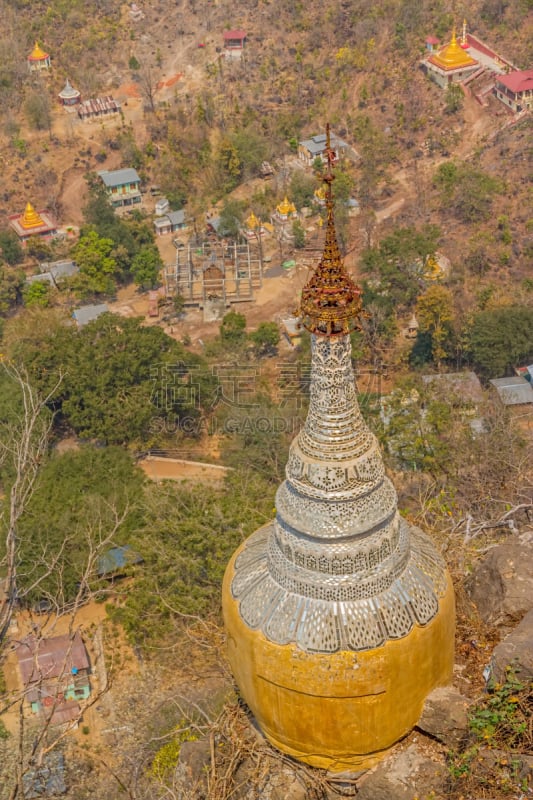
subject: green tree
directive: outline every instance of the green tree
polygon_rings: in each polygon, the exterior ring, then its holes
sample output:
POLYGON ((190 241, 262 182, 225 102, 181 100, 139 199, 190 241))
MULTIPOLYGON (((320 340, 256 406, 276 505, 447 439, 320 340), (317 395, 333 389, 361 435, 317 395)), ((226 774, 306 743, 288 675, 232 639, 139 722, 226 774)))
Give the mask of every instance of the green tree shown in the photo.
POLYGON ((233 551, 243 539, 272 517, 275 484, 260 477, 253 468, 232 472, 221 490, 206 486, 165 484, 148 486, 145 491, 143 513, 145 524, 139 526, 137 535, 131 539, 132 547, 144 557, 144 564, 122 605, 111 610, 114 617, 123 625, 131 640, 149 649, 155 645, 174 638, 183 626, 183 614, 206 615, 220 613, 220 588, 226 565, 233 551))
POLYGON ((312 177, 302 170, 298 169, 293 173, 289 187, 289 195, 292 201, 298 209, 311 205, 314 199, 314 193, 317 188, 317 183, 316 179, 312 177))
POLYGON ((159 278, 159 274, 163 264, 159 251, 155 245, 143 245, 133 259, 131 266, 131 273, 135 282, 140 286, 148 288, 152 288, 157 285, 159 278))
POLYGON ((262 322, 258 328, 249 335, 250 340, 252 341, 258 355, 272 355, 276 353, 280 338, 279 328, 275 322, 262 322))
POLYGON ((100 237, 96 231, 92 230, 81 237, 73 251, 73 256, 79 267, 79 274, 72 279, 73 288, 83 297, 87 297, 91 295, 107 295, 112 294, 115 288, 114 276, 118 265, 112 254, 114 243, 112 239, 100 237))
MULTIPOLYGON (((126 544, 131 533, 140 521, 140 515, 135 508, 143 482, 143 474, 134 464, 132 457, 124 450, 117 447, 97 448, 86 446, 78 450, 52 456, 39 473, 33 495, 19 523, 18 538, 20 545, 18 576, 21 590, 25 590, 38 579, 42 578, 37 590, 28 594, 26 602, 31 603, 43 597, 62 608, 76 596, 80 580, 92 555, 97 554, 99 540, 115 527, 116 521, 120 520, 115 537, 105 547, 126 544)), ((97 560, 94 558, 87 588, 97 585, 97 560)))
POLYGON ((300 249, 305 248, 306 233, 304 228, 299 220, 294 220, 292 227, 292 232, 294 240, 294 244, 295 248, 300 249))
POLYGON ((223 318, 220 327, 220 336, 221 340, 230 344, 237 344, 243 342, 246 337, 246 318, 238 312, 230 311, 223 318))
POLYGON ((30 236, 26 244, 26 254, 40 261, 51 258, 53 253, 52 246, 41 237, 37 236, 30 236))
POLYGON ((101 440, 114 444, 150 442, 165 432, 168 426, 175 431, 180 416, 196 417, 200 412, 189 392, 180 392, 180 384, 193 381, 203 403, 209 408, 214 390, 214 379, 202 359, 191 353, 156 326, 145 327, 139 318, 126 318, 106 313, 79 330, 63 326, 42 339, 25 339, 14 345, 13 356, 25 363, 39 391, 46 395, 56 383, 59 375, 64 376, 53 401, 58 424, 66 424, 82 438, 101 440))
POLYGON ((50 303, 50 293, 51 287, 49 283, 45 281, 34 281, 24 287, 23 294, 24 304, 29 307, 34 306, 47 307, 50 303))
POLYGON ((445 162, 438 167, 434 180, 435 184, 441 191, 441 203, 444 208, 449 208, 458 219, 465 222, 478 222, 487 219, 490 215, 493 200, 495 195, 504 191, 504 183, 500 179, 486 173, 469 163, 458 164, 454 162, 445 162))
POLYGON ((447 86, 445 97, 445 105, 446 113, 451 114, 455 114, 462 108, 464 100, 464 96, 460 85, 452 82, 447 86))
POLYGON ((0 316, 4 316, 15 307, 21 298, 25 280, 25 276, 22 271, 9 268, 0 264, 0 316))
POLYGON ((440 235, 439 227, 432 225, 426 225, 419 229, 412 227, 397 228, 380 242, 379 246, 366 249, 362 255, 362 268, 372 279, 372 286, 367 288, 372 290, 373 295, 380 294, 384 299, 384 303, 392 309, 398 306, 408 306, 413 303, 421 288, 420 264, 424 262, 427 256, 435 253, 440 235))
POLYGON ((22 262, 24 258, 24 251, 16 234, 13 231, 5 230, 0 232, 0 248, 3 258, 8 265, 14 266, 22 262))
POLYGON ((438 368, 443 359, 451 355, 452 341, 453 337, 454 301, 451 293, 445 286, 435 285, 430 287, 417 299, 416 312, 419 323, 419 332, 421 336, 428 335, 431 342, 431 351, 433 360, 438 368))
POLYGON ((220 218, 219 235, 229 237, 236 239, 239 237, 242 225, 246 204, 241 201, 235 200, 227 200, 224 204, 220 214, 220 218))
POLYGON ((264 137, 255 126, 248 126, 231 134, 230 141, 237 155, 238 160, 241 166, 241 174, 245 177, 258 175, 261 164, 267 157, 267 144, 264 137))
POLYGON ((475 367, 488 377, 495 378, 512 373, 514 367, 533 360, 533 308, 524 306, 510 306, 483 311, 475 315, 470 329, 466 332, 469 351, 475 367))
POLYGON ((224 139, 219 146, 218 157, 219 163, 225 177, 224 184, 225 191, 228 192, 235 188, 240 182, 243 170, 243 166, 236 146, 228 139, 224 139))
POLYGON ((50 130, 52 118, 51 113, 51 106, 49 97, 43 87, 41 91, 33 91, 28 97, 25 104, 25 110, 30 126, 36 130, 50 130))

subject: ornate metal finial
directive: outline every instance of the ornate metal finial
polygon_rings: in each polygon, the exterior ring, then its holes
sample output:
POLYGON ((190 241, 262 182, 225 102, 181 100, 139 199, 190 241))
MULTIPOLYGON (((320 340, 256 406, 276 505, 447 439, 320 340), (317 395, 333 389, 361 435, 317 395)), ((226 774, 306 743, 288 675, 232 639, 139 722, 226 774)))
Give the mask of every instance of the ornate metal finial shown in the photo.
POLYGON ((331 144, 329 122, 326 127, 326 170, 323 176, 325 188, 325 201, 327 216, 325 241, 323 255, 313 274, 302 291, 300 311, 303 326, 313 334, 324 336, 334 336, 347 334, 360 329, 359 318, 362 308, 361 291, 346 272, 338 246, 335 228, 332 183, 334 179, 333 167, 337 159, 331 144))

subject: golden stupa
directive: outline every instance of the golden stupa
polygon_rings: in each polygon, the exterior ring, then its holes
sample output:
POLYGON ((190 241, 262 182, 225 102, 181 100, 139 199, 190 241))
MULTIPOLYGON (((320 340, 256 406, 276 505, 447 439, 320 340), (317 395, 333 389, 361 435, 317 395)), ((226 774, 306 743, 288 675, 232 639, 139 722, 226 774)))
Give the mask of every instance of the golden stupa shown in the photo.
POLYGON ((435 65, 446 71, 458 69, 472 67, 479 63, 467 53, 463 47, 457 42, 455 29, 454 27, 451 41, 437 53, 428 58, 430 62, 435 65))
POLYGON ((328 173, 325 177, 327 217, 324 255, 301 295, 301 324, 311 332, 312 350, 310 405, 306 423, 291 445, 284 481, 276 494, 276 518, 248 538, 232 557, 225 574, 222 595, 229 661, 242 696, 266 738, 281 751, 312 766, 336 772, 365 769, 373 765, 416 724, 429 691, 451 680, 454 654, 454 592, 446 566, 429 539, 399 515, 395 489, 386 475, 377 440, 364 423, 357 401, 351 355, 350 332, 358 327, 361 310, 360 290, 346 273, 336 241, 331 185, 333 156, 328 137, 328 173))
POLYGON ((254 212, 252 211, 249 216, 246 220, 247 229, 254 231, 260 226, 260 222, 254 212))
POLYGON ((297 212, 294 204, 288 200, 287 195, 277 207, 276 210, 280 216, 285 217, 296 215, 297 212))
POLYGON ((325 187, 321 186, 314 191, 314 196, 316 200, 319 204, 324 205, 326 200, 326 194, 325 187))
POLYGON ((19 220, 20 225, 25 229, 37 228, 43 226, 45 224, 38 212, 34 208, 30 202, 28 202, 25 208, 24 214, 22 216, 19 220))

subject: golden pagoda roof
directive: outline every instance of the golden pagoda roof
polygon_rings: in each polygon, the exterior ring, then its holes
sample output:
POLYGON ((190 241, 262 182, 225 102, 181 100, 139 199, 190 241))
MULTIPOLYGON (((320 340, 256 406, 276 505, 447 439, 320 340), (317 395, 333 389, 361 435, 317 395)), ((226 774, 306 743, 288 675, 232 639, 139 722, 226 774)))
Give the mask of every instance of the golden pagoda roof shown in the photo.
POLYGON ((285 216, 291 214, 296 214, 296 209, 295 205, 288 200, 287 196, 285 196, 284 200, 277 206, 277 210, 279 214, 285 216))
POLYGON ((34 208, 30 202, 28 202, 25 209, 24 213, 19 221, 20 225, 25 229, 37 228, 43 226, 45 224, 38 212, 34 208))
POLYGON ((303 326, 313 334, 324 336, 344 335, 360 328, 359 320, 362 310, 361 291, 346 272, 337 242, 334 218, 332 187, 333 179, 332 166, 335 160, 335 154, 330 145, 329 124, 327 128, 326 153, 328 168, 323 178, 327 213, 325 240, 323 255, 312 276, 302 290, 300 312, 303 326))
POLYGON ((258 226, 259 228, 260 223, 253 211, 252 211, 246 221, 247 228, 251 230, 255 230, 258 226))
POLYGON ((43 51, 37 40, 32 51, 29 57, 29 60, 33 60, 37 61, 39 60, 43 60, 49 57, 49 54, 43 51))
POLYGON ((437 53, 431 56, 428 61, 444 70, 450 70, 472 66, 474 66, 478 63, 476 59, 472 58, 460 45, 457 41, 454 28, 451 41, 437 53))

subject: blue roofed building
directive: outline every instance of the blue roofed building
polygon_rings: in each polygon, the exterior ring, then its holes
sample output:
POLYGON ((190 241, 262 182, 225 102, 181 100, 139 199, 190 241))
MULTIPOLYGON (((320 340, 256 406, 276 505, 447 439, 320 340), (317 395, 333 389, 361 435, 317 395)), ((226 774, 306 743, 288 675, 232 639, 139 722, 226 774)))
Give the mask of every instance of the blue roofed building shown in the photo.
POLYGON ((104 303, 100 304, 88 305, 74 310, 72 315, 79 329, 80 328, 99 317, 100 315, 109 311, 107 304, 104 303))
POLYGON ((106 192, 113 207, 118 208, 133 206, 142 202, 140 187, 141 180, 137 172, 134 168, 125 168, 117 170, 109 171, 108 170, 97 172, 104 185, 106 192))
MULTIPOLYGON (((307 166, 312 166, 316 158, 321 158, 325 161, 326 141, 326 134, 320 134, 307 139, 300 141, 298 145, 298 158, 307 166)), ((337 158, 348 158, 353 161, 357 160, 359 157, 356 151, 342 139, 331 132, 330 136, 331 142, 331 146, 335 153, 337 158)))
POLYGON ((104 553, 98 560, 97 567, 97 575, 101 578, 116 578, 125 575, 130 567, 142 563, 143 559, 141 555, 133 550, 129 545, 112 547, 104 553))

